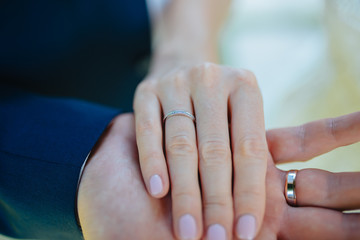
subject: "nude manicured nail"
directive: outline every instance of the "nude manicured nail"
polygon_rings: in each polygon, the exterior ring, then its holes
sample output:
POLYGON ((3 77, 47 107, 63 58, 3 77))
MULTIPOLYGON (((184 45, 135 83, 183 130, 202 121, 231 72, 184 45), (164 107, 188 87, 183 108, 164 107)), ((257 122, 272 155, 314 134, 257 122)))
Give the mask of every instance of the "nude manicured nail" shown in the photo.
POLYGON ((238 238, 245 240, 251 240, 255 238, 256 230, 256 221, 253 215, 248 214, 240 217, 237 223, 236 228, 236 233, 238 238))
POLYGON ((150 179, 150 191, 151 195, 155 196, 162 192, 163 190, 163 186, 162 181, 159 175, 153 175, 150 179))
POLYGON ((210 226, 207 231, 207 240, 226 240, 226 232, 223 226, 219 224, 214 224, 210 226))
POLYGON ((184 239, 194 239, 196 236, 196 223, 194 217, 193 218, 190 214, 186 214, 179 218, 179 233, 181 238, 184 239))

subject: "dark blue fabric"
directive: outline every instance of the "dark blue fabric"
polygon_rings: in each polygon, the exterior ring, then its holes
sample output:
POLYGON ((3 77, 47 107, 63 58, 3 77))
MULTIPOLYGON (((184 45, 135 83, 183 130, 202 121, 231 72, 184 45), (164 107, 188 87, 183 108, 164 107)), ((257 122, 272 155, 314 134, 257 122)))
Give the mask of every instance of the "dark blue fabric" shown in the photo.
POLYGON ((150 52, 150 32, 145 0, 33 0, 1 0, 0 5, 0 234, 16 238, 63 240, 74 240, 82 238, 81 233, 75 222, 74 205, 77 181, 81 165, 104 129, 115 115, 119 113, 119 108, 131 110, 132 97, 135 88, 146 72, 146 64, 142 64, 150 52), (106 107, 98 103, 114 107, 106 107))
POLYGON ((111 120, 119 111, 114 109, 73 99, 47 98, 25 93, 4 85, 0 85, 0 179, 0 233, 17 238, 52 239, 81 239, 81 234, 76 224, 74 213, 74 205, 77 182, 81 165, 100 135, 111 120))
POLYGON ((0 77, 2 81, 33 92, 50 95, 76 97, 109 105, 127 110, 131 110, 133 92, 137 84, 144 76, 144 60, 150 51, 150 34, 148 17, 145 0, 32 0, 1 0, 0 5, 0 77))

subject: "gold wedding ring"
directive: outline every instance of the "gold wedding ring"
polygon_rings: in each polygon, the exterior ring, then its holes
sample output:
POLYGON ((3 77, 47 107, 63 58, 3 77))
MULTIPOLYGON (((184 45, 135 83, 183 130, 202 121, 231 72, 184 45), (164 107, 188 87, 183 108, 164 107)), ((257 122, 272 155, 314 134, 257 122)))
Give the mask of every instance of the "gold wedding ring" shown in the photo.
POLYGON ((292 206, 296 206, 296 189, 295 191, 296 185, 296 178, 298 170, 289 170, 286 175, 285 187, 284 192, 287 203, 292 206))
POLYGON ((167 119, 174 116, 184 116, 189 118, 194 121, 195 121, 195 119, 194 115, 193 115, 189 112, 182 110, 174 110, 169 112, 164 116, 163 121, 164 123, 166 120, 167 119))

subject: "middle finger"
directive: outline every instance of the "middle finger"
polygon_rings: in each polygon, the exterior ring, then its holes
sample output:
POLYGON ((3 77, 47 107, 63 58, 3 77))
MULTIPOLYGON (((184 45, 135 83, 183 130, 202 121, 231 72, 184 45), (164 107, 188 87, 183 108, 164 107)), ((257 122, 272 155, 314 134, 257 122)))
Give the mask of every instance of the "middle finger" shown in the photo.
POLYGON ((199 149, 199 166, 202 190, 205 227, 207 229, 206 236, 207 240, 219 239, 217 240, 231 239, 232 233, 233 215, 232 196, 231 187, 232 167, 230 146, 228 125, 227 98, 226 90, 224 84, 224 79, 222 79, 221 68, 212 64, 208 64, 199 68, 194 74, 200 85, 193 90, 194 105, 197 118, 197 132, 199 149))

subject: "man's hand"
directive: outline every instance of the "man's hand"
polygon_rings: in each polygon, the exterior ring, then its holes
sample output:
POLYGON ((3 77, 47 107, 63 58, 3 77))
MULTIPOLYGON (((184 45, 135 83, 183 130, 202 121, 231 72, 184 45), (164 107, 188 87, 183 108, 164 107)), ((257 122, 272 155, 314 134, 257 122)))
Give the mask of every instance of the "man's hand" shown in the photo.
POLYGON ((360 141, 360 112, 355 113, 332 119, 326 119, 309 123, 301 126, 267 131, 267 138, 270 153, 266 181, 266 208, 263 225, 257 239, 271 240, 282 239, 300 240, 305 239, 338 239, 360 239, 360 213, 342 213, 343 210, 360 209, 360 172, 350 173, 333 173, 316 169, 306 169, 297 171, 296 184, 297 207, 292 207, 287 204, 284 195, 284 191, 286 172, 277 169, 274 164, 295 161, 305 161, 339 147, 355 143, 360 141))
MULTIPOLYGON (((275 163, 299 160, 304 160, 329 151, 337 147, 360 141, 360 112, 334 119, 314 122, 298 127, 271 130, 267 132, 267 138, 271 154, 268 159, 268 166, 266 184, 266 208, 264 222, 256 239, 270 240, 277 239, 360 239, 360 214, 343 214, 341 210, 360 208, 360 173, 339 173, 335 174, 320 170, 308 169, 299 171, 296 182, 297 199, 298 207, 294 208, 287 204, 284 195, 285 172, 275 168, 275 163), (299 128, 304 134, 299 135, 299 128)), ((135 138, 134 120, 131 115, 121 115, 114 120, 99 142, 98 147, 94 151, 86 168, 80 186, 78 204, 80 220, 86 240, 144 239, 148 240, 157 239, 174 239, 172 227, 171 202, 169 195, 161 199, 155 199, 148 194, 144 186, 139 167, 135 138)))
POLYGON ((132 115, 128 114, 123 114, 114 119, 99 141, 91 156, 83 174, 79 190, 78 201, 78 208, 80 220, 84 236, 86 240, 116 240, 123 239, 130 240, 173 239, 171 220, 171 200, 169 196, 165 197, 160 200, 151 197, 147 192, 140 173, 135 138, 134 120, 132 115))

